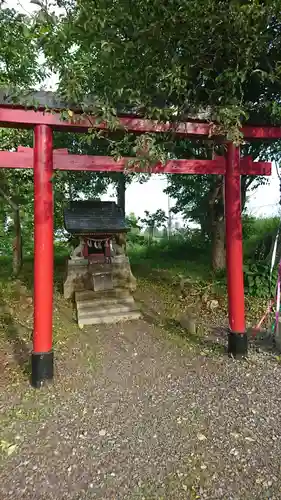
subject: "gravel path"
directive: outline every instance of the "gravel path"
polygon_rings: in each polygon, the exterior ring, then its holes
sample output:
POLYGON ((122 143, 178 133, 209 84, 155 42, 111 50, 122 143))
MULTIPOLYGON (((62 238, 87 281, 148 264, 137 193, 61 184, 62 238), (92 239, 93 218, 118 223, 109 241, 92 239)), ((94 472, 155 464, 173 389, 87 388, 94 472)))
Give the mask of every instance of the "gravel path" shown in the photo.
POLYGON ((12 446, 10 455, 2 453, 0 488, 0 500, 50 499, 65 500, 101 499, 106 500, 163 499, 257 500, 281 498, 281 365, 269 354, 252 352, 248 361, 235 362, 221 355, 204 355, 173 344, 158 330, 142 321, 135 323, 89 331, 82 334, 76 345, 72 346, 70 365, 67 356, 59 361, 56 385, 38 392, 20 387, 6 389, 1 398, 2 422, 2 441, 12 446), (79 356, 79 341, 89 345, 79 356), (98 361, 97 369, 92 369, 97 356, 98 361))

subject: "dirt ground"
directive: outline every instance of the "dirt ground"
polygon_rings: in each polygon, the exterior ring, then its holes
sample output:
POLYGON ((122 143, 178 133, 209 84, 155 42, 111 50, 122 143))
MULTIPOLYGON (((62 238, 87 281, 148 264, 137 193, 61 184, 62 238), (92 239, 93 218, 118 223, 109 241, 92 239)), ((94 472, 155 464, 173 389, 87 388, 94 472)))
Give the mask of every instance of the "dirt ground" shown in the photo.
MULTIPOLYGON (((217 340, 216 332, 200 337, 184 335, 175 323, 176 307, 185 308, 177 299, 173 305, 170 297, 160 297, 158 288, 140 281, 136 297, 144 313, 144 320, 79 331, 73 322, 71 308, 56 294, 54 317, 54 337, 56 371, 54 383, 40 390, 30 389, 28 363, 32 325, 32 303, 28 291, 13 289, 13 305, 2 310, 2 326, 4 334, 0 344, 1 367, 0 430, 0 499, 73 500, 95 499, 110 500, 174 500, 189 499, 258 500, 281 499, 281 411, 281 366, 279 356, 269 350, 252 347, 247 360, 237 361, 227 358, 223 349, 226 339, 222 330, 217 340)), ((224 318, 226 308, 222 304, 214 316, 224 318)), ((207 310, 203 321, 211 322, 207 310)))
POLYGON ((0 491, 2 500, 11 499, 146 499, 279 499, 281 495, 280 412, 281 394, 280 390, 281 368, 276 358, 269 354, 252 352, 248 361, 238 362, 227 359, 224 355, 198 351, 198 348, 188 348, 181 342, 177 345, 159 328, 142 321, 79 332, 69 345, 57 353, 56 383, 40 391, 33 390, 22 380, 6 387, 1 396, 1 472, 0 491))

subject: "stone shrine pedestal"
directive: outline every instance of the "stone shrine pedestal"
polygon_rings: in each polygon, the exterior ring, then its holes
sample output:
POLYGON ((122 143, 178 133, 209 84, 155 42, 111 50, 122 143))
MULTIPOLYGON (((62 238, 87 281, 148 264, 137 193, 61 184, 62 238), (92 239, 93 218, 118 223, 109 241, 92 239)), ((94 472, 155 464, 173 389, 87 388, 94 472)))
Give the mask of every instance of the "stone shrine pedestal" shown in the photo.
POLYGON ((66 277, 64 284, 64 297, 67 299, 73 299, 76 305, 77 317, 78 324, 81 328, 85 325, 90 325, 102 323, 113 323, 117 321, 121 321, 139 318, 141 315, 135 304, 132 294, 136 288, 136 280, 132 273, 130 265, 129 258, 125 255, 117 255, 112 257, 110 262, 97 263, 83 258, 68 259, 66 277))

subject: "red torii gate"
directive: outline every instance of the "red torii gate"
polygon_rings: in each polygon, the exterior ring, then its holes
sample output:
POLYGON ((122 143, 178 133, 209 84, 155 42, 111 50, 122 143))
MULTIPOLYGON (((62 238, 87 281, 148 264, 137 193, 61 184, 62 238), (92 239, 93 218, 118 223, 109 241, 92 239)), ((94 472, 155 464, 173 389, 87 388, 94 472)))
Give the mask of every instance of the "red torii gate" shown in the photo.
MULTIPOLYGON (((25 108, 24 104, 12 105, 8 100, 0 99, 0 126, 19 128, 34 128, 34 150, 20 147, 16 153, 0 151, 0 168, 34 168, 34 325, 32 363, 32 385, 39 388, 45 381, 53 378, 52 324, 53 298, 53 199, 52 181, 53 170, 123 171, 127 168, 128 160, 135 161, 134 171, 143 171, 139 166, 137 159, 124 158, 116 162, 112 157, 69 155, 66 150, 53 150, 53 130, 80 132, 86 132, 90 129, 110 129, 106 123, 78 113, 70 113, 71 119, 64 121, 60 118, 62 106, 53 106, 56 110, 51 113, 46 110, 47 105, 41 103, 38 110, 25 108)), ((164 165, 158 164, 148 171, 158 173, 217 174, 225 176, 225 199, 226 245, 229 321, 230 331, 228 341, 228 351, 235 356, 247 353, 247 339, 245 325, 241 209, 241 195, 240 176, 245 174, 250 175, 271 175, 271 163, 253 162, 249 156, 240 160, 240 149, 228 141, 226 156, 210 160, 171 160, 164 165)), ((119 127, 131 132, 138 133, 152 132, 157 133, 172 131, 176 135, 187 137, 209 137, 212 132, 215 137, 216 132, 213 126, 207 122, 188 121, 175 124, 148 120, 133 116, 119 116, 119 127)), ((246 139, 281 139, 281 129, 276 127, 266 127, 244 126, 242 131, 246 139)))

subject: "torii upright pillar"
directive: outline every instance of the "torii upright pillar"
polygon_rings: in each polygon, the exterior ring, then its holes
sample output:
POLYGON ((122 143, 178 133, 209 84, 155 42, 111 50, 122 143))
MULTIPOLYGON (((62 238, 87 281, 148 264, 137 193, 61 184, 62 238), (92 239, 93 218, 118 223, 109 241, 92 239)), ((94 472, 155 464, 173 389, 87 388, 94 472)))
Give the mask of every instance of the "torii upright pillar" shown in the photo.
POLYGON ((53 166, 53 137, 52 128, 47 125, 36 125, 34 131, 34 248, 34 326, 33 337, 32 370, 31 382, 34 387, 41 387, 44 382, 53 378, 52 324, 53 308, 53 263, 54 259, 53 240, 53 190, 52 186, 53 166))
POLYGON ((226 237, 226 255, 227 277, 228 299, 228 314, 229 320, 228 351, 229 355, 236 357, 245 356, 247 353, 247 348, 248 344, 245 323, 244 286, 243 265, 242 229, 241 208, 241 186, 240 163, 240 148, 232 143, 227 144, 226 162, 225 183, 225 215, 226 237))

